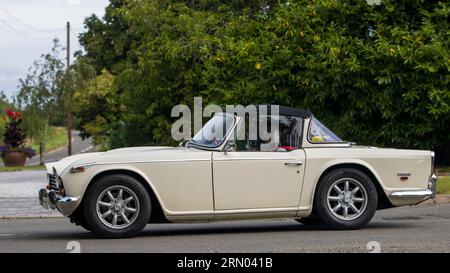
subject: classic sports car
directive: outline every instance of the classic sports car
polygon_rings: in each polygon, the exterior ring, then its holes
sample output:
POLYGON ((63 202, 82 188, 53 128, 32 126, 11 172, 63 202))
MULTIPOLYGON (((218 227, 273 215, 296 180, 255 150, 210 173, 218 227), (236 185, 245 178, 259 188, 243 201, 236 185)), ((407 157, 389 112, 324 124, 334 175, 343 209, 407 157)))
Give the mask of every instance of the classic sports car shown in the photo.
POLYGON ((433 151, 391 149, 361 146, 341 140, 308 111, 280 106, 277 115, 265 115, 279 124, 277 147, 269 149, 258 139, 251 139, 248 134, 249 126, 244 126, 246 118, 227 113, 215 114, 205 125, 184 147, 137 147, 74 155, 57 162, 46 165, 48 173, 48 185, 39 191, 40 204, 46 208, 57 209, 74 223, 105 237, 127 237, 136 235, 149 223, 186 222, 278 218, 292 218, 304 224, 322 223, 334 229, 355 229, 363 227, 370 221, 377 209, 416 204, 434 196, 436 189, 436 177, 433 173, 434 155, 433 151), (222 133, 207 138, 213 126, 225 128, 222 133), (238 132, 245 136, 239 139, 235 137, 238 132))

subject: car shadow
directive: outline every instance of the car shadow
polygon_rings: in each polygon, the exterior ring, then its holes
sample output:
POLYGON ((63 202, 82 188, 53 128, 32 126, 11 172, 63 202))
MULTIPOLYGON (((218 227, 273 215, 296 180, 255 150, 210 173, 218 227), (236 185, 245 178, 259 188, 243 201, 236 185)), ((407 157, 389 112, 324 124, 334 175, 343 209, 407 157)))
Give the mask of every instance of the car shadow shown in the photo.
MULTIPOLYGON (((284 232, 323 232, 332 233, 355 232, 354 230, 333 230, 324 225, 305 225, 292 221, 275 220, 273 221, 265 221, 248 223, 244 222, 208 223, 174 224, 150 224, 136 237, 160 237, 181 236, 204 235, 237 234, 264 233, 273 232, 273 233, 284 232)), ((22 239, 66 240, 82 240, 105 239, 91 232, 85 230, 80 227, 72 232, 55 232, 47 231, 43 233, 28 234, 22 239)), ((412 222, 407 223, 396 221, 383 221, 371 223, 361 230, 407 229, 417 227, 412 222)))
MULTIPOLYGON (((287 221, 278 221, 278 223, 273 223, 267 224, 257 223, 246 225, 233 224, 222 226, 216 223, 200 225, 198 224, 183 224, 182 227, 177 227, 177 224, 166 224, 162 227, 154 230, 150 224, 138 237, 151 237, 174 236, 206 235, 227 234, 260 233, 275 232, 297 232, 301 231, 310 232, 312 231, 317 232, 353 232, 353 230, 335 230, 331 229, 325 225, 304 225, 299 223, 287 221)), ((411 228, 417 227, 413 223, 390 222, 378 222, 376 223, 371 223, 362 229, 360 230, 400 229, 411 228)))

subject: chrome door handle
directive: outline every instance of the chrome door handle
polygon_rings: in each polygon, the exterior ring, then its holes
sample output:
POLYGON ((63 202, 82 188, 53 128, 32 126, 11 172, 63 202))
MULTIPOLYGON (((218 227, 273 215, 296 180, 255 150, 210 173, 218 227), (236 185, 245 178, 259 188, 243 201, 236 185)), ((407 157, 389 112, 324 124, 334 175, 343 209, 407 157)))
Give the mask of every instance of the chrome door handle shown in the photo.
POLYGON ((287 162, 283 164, 286 166, 300 166, 304 164, 301 162, 287 162))

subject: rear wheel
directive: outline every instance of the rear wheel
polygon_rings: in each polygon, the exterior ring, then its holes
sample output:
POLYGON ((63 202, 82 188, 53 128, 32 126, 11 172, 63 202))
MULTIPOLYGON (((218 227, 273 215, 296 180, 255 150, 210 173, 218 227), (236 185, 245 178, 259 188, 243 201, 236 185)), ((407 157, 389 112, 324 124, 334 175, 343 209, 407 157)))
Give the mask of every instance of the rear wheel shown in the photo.
POLYGON ((358 170, 350 168, 345 168, 332 171, 324 176, 319 183, 316 193, 314 203, 315 211, 320 219, 328 226, 335 229, 357 229, 363 227, 371 220, 375 213, 377 208, 378 196, 376 188, 371 179, 364 173, 358 170))
POLYGON ((126 175, 116 174, 103 177, 94 183, 90 188, 85 198, 84 213, 87 225, 93 231, 101 236, 112 238, 131 237, 137 235, 145 226, 150 218, 151 210, 151 203, 149 195, 143 185, 138 181, 132 177, 126 175))

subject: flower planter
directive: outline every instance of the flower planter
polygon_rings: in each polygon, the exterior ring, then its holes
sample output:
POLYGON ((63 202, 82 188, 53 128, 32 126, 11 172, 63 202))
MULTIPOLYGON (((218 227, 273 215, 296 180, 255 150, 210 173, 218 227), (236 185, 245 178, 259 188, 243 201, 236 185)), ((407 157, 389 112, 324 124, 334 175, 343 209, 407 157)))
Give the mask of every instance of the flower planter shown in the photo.
POLYGON ((8 167, 11 166, 24 166, 26 161, 26 153, 23 151, 4 151, 3 154, 4 165, 8 167))

